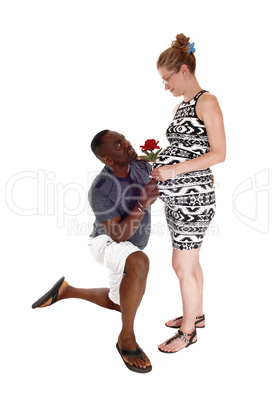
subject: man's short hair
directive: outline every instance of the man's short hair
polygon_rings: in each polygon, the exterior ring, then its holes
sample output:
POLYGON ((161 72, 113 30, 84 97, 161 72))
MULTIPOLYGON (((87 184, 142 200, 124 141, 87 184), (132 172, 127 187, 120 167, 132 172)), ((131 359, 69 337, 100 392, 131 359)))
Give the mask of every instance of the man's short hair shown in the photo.
POLYGON ((100 153, 100 147, 102 144, 102 139, 106 133, 107 133, 111 130, 105 129, 107 130, 103 130, 95 135, 91 143, 91 149, 97 158, 101 160, 100 153))

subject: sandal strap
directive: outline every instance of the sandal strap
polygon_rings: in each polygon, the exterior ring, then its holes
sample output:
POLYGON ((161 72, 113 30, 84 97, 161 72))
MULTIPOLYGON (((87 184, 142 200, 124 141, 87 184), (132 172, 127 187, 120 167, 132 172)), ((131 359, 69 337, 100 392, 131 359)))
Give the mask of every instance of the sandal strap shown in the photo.
POLYGON ((170 344, 172 342, 178 338, 178 334, 177 332, 174 336, 167 341, 166 340, 166 345, 170 344))
POLYGON ((178 335, 183 336, 191 336, 192 334, 193 333, 190 334, 184 333, 180 330, 178 330, 178 335))
POLYGON ((58 289, 56 293, 54 293, 53 297, 52 295, 52 300, 51 305, 55 303, 57 301, 58 297, 58 289))
POLYGON ((192 341, 196 335, 196 328, 191 334, 187 334, 182 332, 182 331, 179 330, 176 335, 177 335, 177 337, 188 344, 191 344, 192 342, 192 341), (184 338, 187 336, 191 337, 188 339, 184 338))
MULTIPOLYGON (((196 319, 195 323, 199 323, 203 321, 204 319, 205 321, 205 316, 204 314, 201 316, 197 316, 196 319)), ((180 319, 183 319, 183 316, 181 316, 176 318, 172 321, 175 322, 180 319)))
POLYGON ((195 325, 196 324, 197 324, 205 320, 205 315, 203 315, 199 317, 196 317, 195 325))
POLYGON ((177 335, 177 339, 178 338, 184 342, 188 344, 189 344, 189 340, 184 337, 189 335, 188 334, 180 333, 178 331, 177 335))
POLYGON ((184 341, 184 342, 189 343, 189 340, 184 337, 189 336, 190 338, 192 334, 183 333, 183 332, 179 330, 177 333, 178 334, 178 338, 179 338, 184 341))
POLYGON ((180 319, 183 319, 183 316, 181 316, 176 318, 172 321, 174 322, 180 319))
POLYGON ((142 355, 143 350, 139 347, 139 345, 138 344, 136 350, 124 349, 122 349, 120 350, 122 355, 125 356, 134 357, 143 358, 142 355))
POLYGON ((178 338, 184 342, 188 344, 191 344, 194 337, 195 337, 196 333, 196 329, 190 334, 183 333, 180 329, 174 336, 175 337, 170 338, 166 343, 166 345, 170 344, 173 341, 178 338), (189 336, 190 338, 188 339, 185 337, 189 336))

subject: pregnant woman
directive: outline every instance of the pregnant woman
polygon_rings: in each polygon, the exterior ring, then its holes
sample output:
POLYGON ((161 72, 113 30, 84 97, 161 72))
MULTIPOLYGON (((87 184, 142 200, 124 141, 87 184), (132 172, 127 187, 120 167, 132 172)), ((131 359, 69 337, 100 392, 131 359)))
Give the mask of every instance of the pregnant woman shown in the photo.
POLYGON ((171 46, 160 55, 157 64, 157 68, 162 78, 166 90, 170 91, 175 97, 183 97, 183 101, 176 106, 173 120, 167 130, 166 135, 170 145, 160 153, 151 175, 157 180, 159 196, 165 203, 165 212, 168 226, 171 234, 173 251, 172 260, 172 265, 179 280, 183 306, 183 316, 167 321, 166 326, 180 329, 172 338, 157 346, 161 352, 174 353, 197 342, 196 328, 205 327, 205 318, 203 310, 203 275, 199 260, 199 253, 205 233, 215 213, 215 196, 210 167, 225 160, 226 150, 225 133, 221 109, 215 96, 204 90, 200 86, 195 75, 196 61, 194 44, 183 34, 179 34, 171 46))

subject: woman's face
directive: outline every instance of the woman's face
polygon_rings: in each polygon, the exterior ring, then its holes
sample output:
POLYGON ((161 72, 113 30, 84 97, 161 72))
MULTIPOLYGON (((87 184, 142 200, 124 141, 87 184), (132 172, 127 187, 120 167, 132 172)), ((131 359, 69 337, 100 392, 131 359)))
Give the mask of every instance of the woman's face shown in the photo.
POLYGON ((158 71, 162 79, 165 86, 165 90, 169 90, 175 97, 181 96, 183 95, 185 86, 184 77, 182 73, 181 69, 176 73, 173 71, 168 70, 166 67, 159 67, 158 71))

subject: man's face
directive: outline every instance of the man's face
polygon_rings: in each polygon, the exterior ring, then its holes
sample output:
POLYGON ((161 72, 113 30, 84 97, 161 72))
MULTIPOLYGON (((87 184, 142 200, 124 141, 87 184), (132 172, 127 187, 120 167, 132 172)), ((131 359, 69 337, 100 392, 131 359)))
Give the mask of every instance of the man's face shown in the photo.
POLYGON ((136 152, 128 140, 125 139, 124 135, 117 132, 109 131, 102 139, 103 146, 102 147, 102 153, 105 158, 104 159, 108 158, 107 163, 111 160, 113 164, 117 164, 122 166, 127 165, 137 158, 138 156, 136 152))

